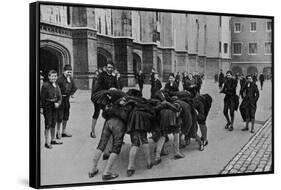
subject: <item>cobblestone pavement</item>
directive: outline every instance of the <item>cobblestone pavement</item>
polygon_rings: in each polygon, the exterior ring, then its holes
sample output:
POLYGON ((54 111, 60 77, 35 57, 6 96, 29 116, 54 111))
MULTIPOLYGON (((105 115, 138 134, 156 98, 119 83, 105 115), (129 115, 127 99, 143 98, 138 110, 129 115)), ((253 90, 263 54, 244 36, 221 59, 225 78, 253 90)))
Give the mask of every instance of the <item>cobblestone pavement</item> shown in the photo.
POLYGON ((249 141, 226 166, 221 172, 221 174, 232 174, 247 173, 264 172, 268 172, 272 171, 272 134, 272 118, 270 117, 264 125, 264 126, 259 129, 256 133, 249 141))

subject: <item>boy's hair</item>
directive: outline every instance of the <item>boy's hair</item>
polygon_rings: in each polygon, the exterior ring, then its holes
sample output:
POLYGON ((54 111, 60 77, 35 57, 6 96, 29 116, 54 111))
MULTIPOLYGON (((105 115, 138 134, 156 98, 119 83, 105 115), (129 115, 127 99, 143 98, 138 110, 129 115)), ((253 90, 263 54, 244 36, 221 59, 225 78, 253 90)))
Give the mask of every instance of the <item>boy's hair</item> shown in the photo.
POLYGON ((53 74, 57 74, 57 71, 53 70, 51 70, 48 72, 48 76, 52 75, 53 74))
POLYGON ((251 76, 250 74, 246 76, 246 79, 251 78, 252 78, 252 74, 251 76))
POLYGON ((169 73, 169 77, 172 77, 170 76, 175 77, 173 73, 169 73))
POLYGON ((113 66, 114 68, 114 64, 113 61, 109 60, 107 62, 107 66, 109 64, 113 66))
POLYGON ((225 73, 228 74, 232 75, 232 71, 229 70, 225 73))

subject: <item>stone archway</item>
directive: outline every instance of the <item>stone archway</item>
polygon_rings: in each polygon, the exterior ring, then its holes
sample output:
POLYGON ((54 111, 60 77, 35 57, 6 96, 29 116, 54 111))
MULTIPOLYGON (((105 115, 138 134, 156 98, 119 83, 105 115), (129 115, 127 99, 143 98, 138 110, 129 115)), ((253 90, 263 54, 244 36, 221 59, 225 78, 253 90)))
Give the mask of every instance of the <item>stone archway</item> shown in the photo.
POLYGON ((139 70, 143 69, 141 67, 142 61, 141 63, 141 58, 138 54, 134 53, 133 54, 133 70, 134 74, 137 74, 139 70))
POLYGON ((71 64, 70 54, 68 50, 62 45, 56 42, 55 42, 48 40, 43 40, 45 41, 40 41, 40 53, 39 55, 40 59, 39 64, 39 68, 42 73, 43 77, 44 75, 44 80, 47 80, 48 72, 51 70, 56 70, 60 76, 63 70, 63 66, 67 64, 71 64))
POLYGON ((252 74, 250 75, 257 73, 258 73, 258 69, 256 67, 252 66, 250 66, 249 68, 248 66, 247 73, 248 74, 252 74))
POLYGON ((239 66, 233 66, 235 67, 231 67, 233 68, 231 69, 234 75, 238 73, 241 74, 243 73, 242 68, 239 66))
POLYGON ((107 61, 111 60, 112 62, 112 54, 103 48, 99 47, 97 49, 97 65, 98 69, 103 68, 105 66, 106 66, 107 61))

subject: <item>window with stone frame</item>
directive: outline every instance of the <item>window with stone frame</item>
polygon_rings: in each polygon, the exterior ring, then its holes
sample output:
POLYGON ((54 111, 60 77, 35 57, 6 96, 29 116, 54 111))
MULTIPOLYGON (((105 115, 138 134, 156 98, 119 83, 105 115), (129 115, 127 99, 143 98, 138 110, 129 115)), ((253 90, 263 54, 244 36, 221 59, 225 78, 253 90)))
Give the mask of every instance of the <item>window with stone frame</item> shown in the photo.
POLYGON ((250 42, 249 45, 248 49, 249 47, 249 51, 248 51, 250 55, 254 55, 257 54, 257 48, 258 50, 257 45, 257 43, 255 42, 250 42))
POLYGON ((228 53, 228 43, 224 43, 224 52, 225 54, 228 53))
POLYGON ((257 28, 256 22, 251 22, 250 25, 250 32, 256 32, 257 28))
POLYGON ((236 33, 240 33, 241 31, 241 23, 234 23, 234 32, 236 33))
POLYGON ((265 42, 265 54, 272 54, 272 42, 265 42))
POLYGON ((236 55, 241 55, 242 53, 242 43, 240 42, 234 42, 233 45, 233 54, 236 55))

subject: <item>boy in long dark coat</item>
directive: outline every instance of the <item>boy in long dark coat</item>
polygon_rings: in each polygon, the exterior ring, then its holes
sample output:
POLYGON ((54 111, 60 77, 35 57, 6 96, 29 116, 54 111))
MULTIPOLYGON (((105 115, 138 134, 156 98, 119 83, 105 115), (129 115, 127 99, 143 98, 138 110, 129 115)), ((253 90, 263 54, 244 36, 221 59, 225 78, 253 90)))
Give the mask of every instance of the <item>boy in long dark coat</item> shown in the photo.
MULTIPOLYGON (((112 75, 114 66, 113 62, 109 61, 108 61, 105 72, 100 73, 94 88, 92 90, 92 94, 102 90, 117 89, 118 89, 117 77, 112 75)), ((92 138, 96 138, 95 129, 98 118, 100 114, 101 106, 95 102, 93 102, 94 106, 94 113, 92 117, 92 122, 90 135, 92 138)))
POLYGON ((58 78, 57 83, 61 90, 62 96, 62 102, 59 108, 58 112, 57 131, 57 138, 59 139, 62 137, 71 137, 72 135, 66 132, 67 120, 68 122, 70 111, 70 104, 69 100, 71 96, 73 98, 74 93, 76 92, 77 88, 73 79, 71 76, 72 74, 72 70, 71 65, 65 65, 64 67, 64 71, 62 76, 58 78), (62 122, 62 134, 60 128, 62 122))
MULTIPOLYGON (((233 130, 234 118, 234 113, 237 109, 238 105, 237 106, 237 97, 236 92, 237 82, 236 80, 232 78, 232 72, 230 71, 229 70, 226 74, 226 79, 223 88, 220 93, 224 93, 225 94, 224 103, 224 107, 223 112, 225 117, 227 121, 227 123, 225 127, 227 130, 228 128, 230 132, 231 131, 233 130), (229 113, 227 112, 230 112, 230 119, 229 117, 229 113)), ((238 103, 239 105, 239 96, 238 98, 238 103)))
POLYGON ((59 87, 56 83, 57 77, 57 72, 53 70, 49 71, 48 76, 49 81, 43 83, 41 90, 41 104, 43 109, 43 113, 45 121, 45 147, 50 149, 52 148, 52 144, 62 144, 62 142, 59 142, 55 140, 55 128, 57 120, 57 114, 59 105, 60 106, 62 99, 61 92, 59 87), (49 134, 51 130, 51 143, 49 139, 49 134))
POLYGON ((246 86, 245 84, 242 90, 241 88, 241 93, 243 100, 240 106, 240 110, 242 115, 242 117, 246 122, 246 126, 241 130, 246 131, 250 129, 248 127, 250 120, 252 124, 251 129, 251 133, 255 133, 254 132, 255 114, 257 105, 257 102, 259 97, 259 93, 257 85, 254 83, 251 75, 248 75, 247 77, 247 81, 246 86))

